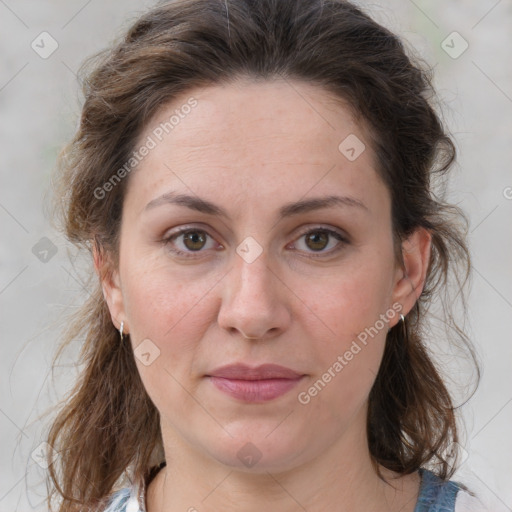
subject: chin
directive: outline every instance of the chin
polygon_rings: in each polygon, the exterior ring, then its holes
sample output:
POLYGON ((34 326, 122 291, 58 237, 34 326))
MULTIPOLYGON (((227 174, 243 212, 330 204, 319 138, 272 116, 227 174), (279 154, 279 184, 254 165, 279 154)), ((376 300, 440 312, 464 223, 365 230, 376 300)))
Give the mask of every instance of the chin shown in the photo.
POLYGON ((297 439, 290 435, 289 429, 278 434, 272 431, 275 427, 275 423, 269 428, 268 424, 258 432, 254 427, 244 429, 240 428, 240 432, 236 436, 228 429, 233 437, 226 436, 220 444, 218 439, 212 441, 208 450, 211 456, 219 462, 230 468, 249 473, 283 472, 291 469, 299 464, 298 457, 305 452, 306 446, 298 446, 297 439))

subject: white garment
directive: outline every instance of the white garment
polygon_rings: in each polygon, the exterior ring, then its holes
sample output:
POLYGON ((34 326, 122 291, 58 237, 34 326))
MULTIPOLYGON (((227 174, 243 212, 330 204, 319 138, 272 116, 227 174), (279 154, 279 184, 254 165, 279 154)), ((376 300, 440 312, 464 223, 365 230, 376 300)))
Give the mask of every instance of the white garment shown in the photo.
POLYGON ((488 508, 476 497, 471 496, 470 494, 463 489, 460 489, 457 494, 455 505, 455 512, 493 512, 488 508))

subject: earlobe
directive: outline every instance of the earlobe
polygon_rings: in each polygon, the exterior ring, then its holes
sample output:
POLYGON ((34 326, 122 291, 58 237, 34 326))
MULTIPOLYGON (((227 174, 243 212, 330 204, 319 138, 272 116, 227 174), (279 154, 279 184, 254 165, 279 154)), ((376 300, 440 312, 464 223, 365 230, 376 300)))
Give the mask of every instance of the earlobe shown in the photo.
POLYGON ((431 232, 422 227, 418 227, 402 244, 402 248, 403 268, 397 273, 398 277, 395 284, 393 296, 394 300, 402 305, 402 314, 407 315, 421 295, 423 290, 430 261, 431 249, 431 232))
POLYGON ((119 271, 112 264, 111 259, 99 245, 95 243, 93 247, 93 257, 95 270, 101 284, 105 301, 109 309, 112 321, 115 327, 119 329, 122 321, 124 321, 124 328, 125 334, 127 334, 126 321, 126 317, 124 309, 124 302, 120 282, 119 271))

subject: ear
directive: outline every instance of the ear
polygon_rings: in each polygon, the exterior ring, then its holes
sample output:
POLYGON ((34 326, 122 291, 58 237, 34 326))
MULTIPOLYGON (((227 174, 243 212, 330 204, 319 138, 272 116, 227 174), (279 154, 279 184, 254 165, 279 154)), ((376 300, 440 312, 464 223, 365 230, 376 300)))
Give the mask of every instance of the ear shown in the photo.
POLYGON ((402 305, 402 309, 401 314, 405 315, 412 309, 422 293, 425 283, 426 276, 430 261, 431 249, 431 232, 422 227, 418 227, 407 239, 402 242, 402 250, 403 266, 397 269, 396 275, 396 279, 393 290, 393 303, 397 302, 402 305))
POLYGON ((108 306, 113 324, 119 331, 122 320, 124 323, 123 330, 126 335, 129 331, 127 325, 123 297, 120 282, 118 269, 112 263, 111 259, 101 247, 97 243, 93 243, 93 252, 94 266, 101 283, 104 298, 108 306))

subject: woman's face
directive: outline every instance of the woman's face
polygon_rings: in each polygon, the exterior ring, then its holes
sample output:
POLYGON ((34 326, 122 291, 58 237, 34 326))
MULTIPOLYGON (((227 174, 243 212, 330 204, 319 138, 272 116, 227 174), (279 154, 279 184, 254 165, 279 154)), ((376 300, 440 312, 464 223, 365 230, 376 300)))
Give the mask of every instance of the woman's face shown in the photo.
MULTIPOLYGON (((137 143, 141 163, 130 174, 123 210, 118 271, 103 286, 115 325, 123 320, 135 352, 137 366, 147 392, 160 412, 164 443, 228 465, 254 471, 296 467, 341 444, 356 445, 364 440, 367 398, 379 368, 388 329, 398 322, 400 312, 408 313, 420 292, 395 263, 392 239, 390 194, 378 175, 370 141, 347 109, 321 88, 303 83, 275 81, 193 89, 157 112, 137 143), (290 369, 297 375, 258 373, 256 366, 273 363, 290 369), (230 374, 218 368, 239 363, 257 370, 230 374)), ((423 243, 420 256, 410 256, 411 276, 420 283, 425 270, 416 264, 429 248, 423 243)))

